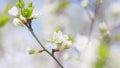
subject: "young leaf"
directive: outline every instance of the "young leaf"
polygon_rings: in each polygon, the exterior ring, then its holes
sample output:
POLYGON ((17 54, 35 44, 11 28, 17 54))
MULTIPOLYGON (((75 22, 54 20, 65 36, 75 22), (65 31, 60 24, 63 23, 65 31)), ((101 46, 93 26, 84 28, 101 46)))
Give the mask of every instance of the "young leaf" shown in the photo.
POLYGON ((72 35, 68 35, 68 40, 74 42, 74 39, 72 35))
POLYGON ((9 22, 9 19, 7 15, 3 15, 1 16, 0 17, 0 28, 4 26, 7 22, 8 20, 9 22))
POLYGON ((33 6, 31 1, 30 3, 29 1, 28 6, 28 7, 32 7, 33 6))
POLYGON ((34 8, 23 8, 21 11, 22 16, 28 18, 31 16, 33 9, 34 8))
POLYGON ((22 9, 24 6, 24 1, 23 0, 19 0, 16 4, 17 7, 22 9))

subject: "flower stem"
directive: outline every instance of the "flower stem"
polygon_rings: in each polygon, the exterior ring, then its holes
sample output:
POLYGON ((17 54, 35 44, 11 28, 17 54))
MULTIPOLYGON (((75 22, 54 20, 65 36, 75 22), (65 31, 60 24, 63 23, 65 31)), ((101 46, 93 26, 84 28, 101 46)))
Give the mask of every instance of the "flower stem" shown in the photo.
POLYGON ((61 64, 56 58, 56 57, 47 50, 42 44, 37 37, 33 31, 33 29, 31 27, 27 26, 26 27, 28 28, 32 35, 39 44, 43 49, 43 50, 49 54, 57 63, 61 68, 64 68, 61 64))

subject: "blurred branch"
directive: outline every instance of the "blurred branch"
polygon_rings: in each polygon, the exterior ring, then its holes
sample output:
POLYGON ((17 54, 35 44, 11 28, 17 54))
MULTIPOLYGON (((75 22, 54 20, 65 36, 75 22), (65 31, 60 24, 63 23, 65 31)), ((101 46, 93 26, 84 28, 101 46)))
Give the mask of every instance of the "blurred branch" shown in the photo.
POLYGON ((94 17, 93 18, 89 12, 87 12, 87 13, 91 21, 89 33, 89 37, 90 37, 93 31, 94 26, 97 15, 98 12, 101 4, 100 2, 96 1, 94 13, 94 17))

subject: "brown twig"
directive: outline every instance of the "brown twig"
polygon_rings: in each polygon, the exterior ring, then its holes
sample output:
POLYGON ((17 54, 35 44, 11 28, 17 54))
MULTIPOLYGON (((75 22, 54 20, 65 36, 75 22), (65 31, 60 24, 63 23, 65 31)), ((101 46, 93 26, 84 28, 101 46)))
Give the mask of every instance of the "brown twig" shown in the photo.
POLYGON ((61 63, 57 60, 55 56, 48 51, 39 40, 36 35, 35 35, 33 30, 31 26, 31 22, 26 23, 28 24, 24 24, 29 30, 30 31, 32 35, 39 44, 43 49, 43 50, 51 56, 57 63, 61 68, 64 68, 61 63))

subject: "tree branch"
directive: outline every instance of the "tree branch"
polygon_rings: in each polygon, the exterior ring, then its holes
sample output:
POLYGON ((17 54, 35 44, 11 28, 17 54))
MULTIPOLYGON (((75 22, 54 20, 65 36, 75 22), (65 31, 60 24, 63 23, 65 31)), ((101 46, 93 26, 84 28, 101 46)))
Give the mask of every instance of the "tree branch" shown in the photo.
POLYGON ((87 12, 89 17, 91 21, 90 29, 89 34, 90 37, 93 31, 94 26, 96 17, 99 10, 100 6, 101 3, 99 3, 96 1, 94 13, 94 18, 92 18, 92 16, 88 13, 90 12, 87 12))
POLYGON ((61 68, 64 68, 61 64, 56 58, 56 57, 47 50, 39 40, 35 34, 31 26, 30 27, 27 25, 25 25, 29 30, 30 31, 32 35, 39 44, 43 49, 43 50, 49 54, 57 63, 61 68))

